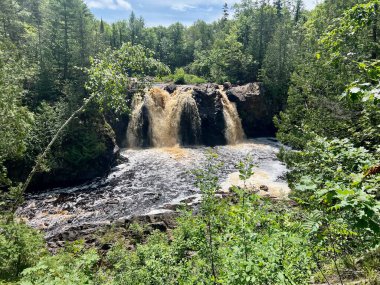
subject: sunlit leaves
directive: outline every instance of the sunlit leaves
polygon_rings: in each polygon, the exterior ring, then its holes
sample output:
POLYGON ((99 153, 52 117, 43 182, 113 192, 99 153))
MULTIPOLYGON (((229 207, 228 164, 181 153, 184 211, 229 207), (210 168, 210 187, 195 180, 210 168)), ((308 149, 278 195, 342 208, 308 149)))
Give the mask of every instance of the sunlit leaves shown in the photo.
POLYGON ((376 180, 367 179, 365 175, 367 170, 378 162, 378 158, 362 147, 355 147, 348 139, 327 141, 318 137, 315 141, 309 142, 305 150, 298 154, 297 168, 293 173, 297 178, 297 182, 295 188, 303 199, 307 196, 307 201, 317 208, 321 208, 327 211, 338 212, 344 215, 351 225, 355 227, 365 228, 370 231, 377 232, 380 226, 380 220, 379 203, 373 194, 377 191, 378 186, 376 180))
POLYGON ((139 45, 134 45, 127 43, 117 50, 113 50, 109 49, 97 58, 91 58, 91 68, 87 69, 88 79, 86 84, 86 88, 95 98, 95 100, 103 110, 112 110, 118 113, 128 112, 133 94, 143 91, 152 81, 153 77, 169 73, 169 68, 153 58, 153 53, 139 45))

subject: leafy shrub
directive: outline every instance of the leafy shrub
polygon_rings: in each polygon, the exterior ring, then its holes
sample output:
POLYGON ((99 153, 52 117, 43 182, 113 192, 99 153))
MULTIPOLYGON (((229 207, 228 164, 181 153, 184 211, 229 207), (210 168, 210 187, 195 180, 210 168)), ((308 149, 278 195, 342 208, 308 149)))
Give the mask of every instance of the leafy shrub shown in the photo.
MULTIPOLYGON (((347 139, 337 139, 331 140, 318 137, 308 143, 303 151, 286 151, 282 153, 282 157, 292 169, 290 177, 294 191, 293 196, 311 215, 309 220, 306 224, 314 258, 320 264, 331 264, 340 280, 345 277, 342 271, 343 264, 339 265, 339 262, 357 257, 379 246, 380 220, 380 203, 376 196, 380 182, 380 175, 375 170, 379 160, 379 154, 370 152, 362 147, 356 147, 347 139)), ((323 269, 319 268, 322 275, 323 269)))
POLYGON ((31 285, 33 284, 38 285, 43 284, 66 285, 89 284, 96 284, 96 280, 95 267, 99 259, 99 257, 95 249, 84 250, 82 243, 75 243, 70 246, 63 252, 54 256, 45 256, 38 262, 36 266, 27 269, 23 271, 20 283, 22 285, 31 285))
POLYGON ((378 156, 371 153, 362 147, 356 147, 347 139, 339 140, 337 139, 328 141, 322 138, 317 138, 316 140, 309 142, 305 150, 298 153, 295 158, 298 159, 296 166, 292 174, 294 182, 295 191, 295 196, 301 199, 307 198, 305 202, 316 208, 344 213, 346 218, 352 222, 352 226, 359 228, 373 234, 380 232, 380 228, 379 203, 374 195, 377 193, 380 180, 379 174, 371 175, 367 175, 369 169, 378 164, 378 156))
POLYGON ((183 68, 175 69, 175 73, 161 78, 161 81, 168 82, 173 82, 176 84, 197 84, 206 83, 206 80, 202 78, 192 74, 187 74, 183 68))
POLYGON ((185 73, 184 69, 180 68, 178 70, 177 68, 173 76, 174 82, 176 84, 185 84, 186 82, 185 77, 185 73))
POLYGON ((27 268, 36 265, 39 259, 46 254, 44 243, 42 236, 34 230, 22 223, 14 222, 14 221, 6 223, 2 221, 0 216, 0 280, 12 280, 17 279, 22 271, 27 268))

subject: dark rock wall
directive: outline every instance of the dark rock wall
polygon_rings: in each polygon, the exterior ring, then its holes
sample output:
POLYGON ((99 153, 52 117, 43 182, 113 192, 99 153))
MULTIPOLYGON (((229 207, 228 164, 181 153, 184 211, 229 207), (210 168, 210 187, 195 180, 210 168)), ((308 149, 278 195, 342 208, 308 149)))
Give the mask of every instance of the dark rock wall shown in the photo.
POLYGON ((179 139, 181 145, 185 146, 189 146, 196 145, 200 144, 200 122, 196 119, 197 115, 193 107, 190 103, 186 103, 183 107, 182 112, 180 116, 179 131, 178 135, 179 139))
POLYGON ((236 103, 237 109, 242 122, 243 127, 247 137, 254 137, 271 136, 275 135, 276 130, 273 122, 273 118, 277 111, 266 91, 261 83, 250 83, 246 85, 229 88, 226 93, 230 101, 236 103))
POLYGON ((223 145, 227 143, 225 136, 225 129, 226 127, 223 112, 223 106, 221 100, 221 95, 219 91, 209 85, 204 85, 199 87, 195 87, 193 91, 193 97, 197 103, 198 109, 199 114, 201 119, 201 143, 208 146, 223 145))

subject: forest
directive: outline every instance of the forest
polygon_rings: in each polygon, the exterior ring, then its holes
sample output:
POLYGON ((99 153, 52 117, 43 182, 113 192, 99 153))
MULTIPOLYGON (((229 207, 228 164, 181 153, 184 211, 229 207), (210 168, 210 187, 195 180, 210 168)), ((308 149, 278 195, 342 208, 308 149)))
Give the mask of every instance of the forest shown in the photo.
MULTIPOLYGON (((142 18, 132 12, 124 20, 111 23, 95 17, 83 0, 0 0, 0 284, 66 284, 149 284, 153 285, 184 284, 380 284, 380 0, 323 0, 309 12, 301 0, 242 0, 233 6, 221 3, 222 17, 213 23, 199 20, 188 26, 178 23, 167 26, 148 26, 142 18), (111 223, 90 232, 90 223, 73 225, 70 231, 64 231, 66 225, 76 221, 69 207, 61 211, 51 212, 58 204, 73 205, 72 192, 54 194, 57 188, 79 189, 76 199, 102 199, 108 195, 97 188, 123 192, 108 180, 95 180, 118 171, 120 165, 145 165, 125 176, 123 183, 138 181, 143 186, 153 180, 159 183, 161 173, 157 168, 170 166, 158 147, 175 147, 169 150, 174 160, 172 169, 180 167, 182 154, 187 152, 195 168, 184 172, 163 188, 177 187, 187 193, 189 180, 201 197, 195 207, 186 202, 164 211, 164 221, 145 221, 138 200, 109 202, 102 211, 116 209, 113 204, 136 211, 120 222, 121 213, 112 212, 111 223), (280 145, 275 160, 280 160, 288 169, 281 177, 290 189, 288 197, 281 199, 260 195, 268 186, 246 187, 261 173, 257 167, 260 159, 246 155, 247 142, 260 136, 270 137, 280 145), (38 227, 30 224, 31 220, 43 223, 48 215, 57 220, 59 240, 49 237, 50 223, 38 227), (222 193, 221 184, 229 173, 226 169, 234 169, 240 183, 222 193), (77 186, 90 181, 100 184, 95 190, 81 190, 77 186), (249 103, 254 92, 260 93, 260 103, 249 103), (32 212, 41 202, 45 198, 40 217, 32 212), (240 150, 238 159, 231 158, 240 150), (87 234, 70 235, 73 231, 87 234)), ((154 204, 169 198, 158 195, 152 187, 147 187, 141 199, 151 211, 154 204)), ((93 210, 91 218, 95 221, 103 212, 93 210)), ((163 176, 171 176, 169 169, 163 176)))

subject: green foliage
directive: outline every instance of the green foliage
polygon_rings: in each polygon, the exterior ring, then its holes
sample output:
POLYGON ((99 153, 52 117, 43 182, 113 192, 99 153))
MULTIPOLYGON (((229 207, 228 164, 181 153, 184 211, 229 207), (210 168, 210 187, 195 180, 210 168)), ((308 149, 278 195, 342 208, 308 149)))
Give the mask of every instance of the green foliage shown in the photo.
POLYGON ((19 158, 25 152, 25 139, 33 119, 32 114, 21 103, 24 93, 22 86, 23 79, 28 76, 28 71, 25 67, 24 58, 12 54, 12 50, 17 48, 10 43, 4 42, 0 42, 0 134, 0 189, 10 184, 10 182, 7 178, 7 171, 4 165, 5 161, 19 158))
MULTIPOLYGON (((289 176, 293 189, 292 196, 303 208, 311 213, 309 219, 305 225, 311 242, 310 244, 314 259, 318 265, 322 279, 327 280, 321 265, 331 263, 332 271, 328 275, 338 275, 340 279, 344 278, 342 260, 351 260, 379 246, 380 219, 380 204, 378 198, 378 187, 380 180, 379 174, 370 170, 377 165, 379 160, 379 153, 372 153, 362 147, 356 147, 347 139, 326 140, 315 136, 302 151, 283 151, 281 155, 291 169, 289 176)), ((354 270, 357 270, 358 265, 353 264, 354 270)))
POLYGON ((182 69, 176 69, 176 70, 173 76, 174 80, 174 83, 177 84, 185 84, 186 82, 185 77, 185 73, 184 69, 180 68, 182 69))
POLYGON ((355 77, 351 81, 346 83, 346 89, 342 97, 347 99, 348 103, 352 105, 352 109, 359 110, 356 120, 357 124, 350 129, 358 144, 364 145, 369 149, 374 150, 380 142, 378 134, 380 130, 380 123, 379 118, 380 114, 380 110, 378 105, 380 101, 379 90, 380 71, 378 58, 379 46, 377 39, 378 35, 379 5, 379 1, 369 1, 368 3, 356 6, 351 9, 347 10, 344 14, 330 30, 321 40, 321 56, 323 56, 333 65, 344 65, 356 72, 355 77), (371 38, 368 38, 367 34, 371 34, 371 38))
POLYGON ((379 47, 377 41, 377 22, 379 19, 379 11, 378 11, 380 2, 376 0, 370 0, 365 4, 357 5, 345 11, 342 17, 338 19, 320 40, 323 48, 322 56, 325 56, 329 58, 332 64, 336 65, 343 64, 354 64, 358 61, 362 61, 367 59, 376 59, 379 47), (372 39, 368 37, 369 33, 372 37, 372 39))
MULTIPOLYGON (((67 112, 68 106, 63 102, 59 102, 54 105, 50 105, 43 101, 34 114, 34 123, 31 128, 26 139, 27 152, 25 154, 26 165, 30 167, 34 162, 37 156, 42 153, 44 148, 50 141, 63 123, 65 117, 67 112)), ((45 171, 49 171, 53 163, 46 161, 41 166, 41 170, 45 171)), ((60 145, 60 141, 56 144, 60 145)))
POLYGON ((20 284, 24 285, 41 284, 67 285, 82 284, 97 284, 95 275, 93 273, 99 259, 98 253, 94 249, 84 250, 83 245, 79 242, 73 244, 64 251, 57 255, 53 256, 47 256, 40 259, 36 266, 27 269, 23 271, 20 284))
POLYGON ((112 266, 113 284, 159 284, 157 285, 173 284, 177 276, 180 266, 178 266, 175 253, 170 246, 167 236, 161 233, 155 232, 149 238, 146 245, 142 244, 137 246, 136 251, 132 252, 126 251, 122 245, 115 246, 111 252, 107 255, 107 260, 112 266))
POLYGON ((141 92, 149 82, 149 76, 164 75, 169 72, 168 68, 153 58, 153 53, 141 46, 134 46, 130 43, 126 43, 119 49, 114 51, 108 50, 104 52, 101 56, 91 59, 92 67, 86 70, 89 78, 86 84, 86 88, 91 94, 102 110, 113 110, 118 113, 123 113, 129 110, 131 98, 125 96, 132 91, 137 92, 141 92))
POLYGON ((380 180, 379 175, 367 176, 366 172, 379 162, 379 154, 373 155, 362 147, 358 148, 351 144, 348 139, 327 141, 319 138, 308 143, 304 151, 297 153, 295 157, 299 159, 294 162, 297 169, 293 174, 293 178, 296 182, 295 185, 296 193, 302 193, 301 197, 306 197, 305 203, 311 204, 319 209, 324 209, 329 212, 339 212, 355 230, 360 230, 363 235, 365 231, 368 238, 375 238, 374 243, 378 242, 376 237, 380 231, 380 203, 376 200, 377 186, 380 180))
POLYGON ((44 247, 44 242, 42 236, 24 224, 15 222, 7 223, 3 220, 4 216, 0 215, 0 284, 2 280, 7 281, 16 280, 24 269, 35 266, 40 258, 46 254, 46 251, 44 247))
POLYGON ((282 142, 301 149, 314 136, 310 133, 315 133, 323 137, 333 138, 334 137, 343 138, 352 135, 352 121, 357 119, 357 112, 358 106, 353 105, 341 99, 341 95, 345 90, 347 85, 358 79, 358 65, 354 62, 362 56, 361 52, 352 49, 348 51, 354 41, 338 41, 344 49, 338 62, 331 61, 334 57, 326 46, 324 39, 330 28, 340 21, 346 10, 352 8, 358 1, 346 1, 339 3, 328 1, 313 10, 308 20, 303 27, 299 53, 296 59, 295 70, 291 77, 291 82, 288 94, 287 107, 276 120, 276 124, 279 129, 278 137, 282 142))
POLYGON ((157 79, 157 81, 172 82, 176 84, 197 84, 206 83, 206 80, 202 78, 195 75, 186 73, 184 69, 183 68, 179 68, 175 70, 175 73, 161 78, 157 79))
POLYGON ((284 17, 282 21, 278 23, 271 40, 268 45, 268 49, 264 58, 262 68, 260 71, 260 78, 264 83, 275 102, 275 106, 281 107, 285 105, 285 101, 287 97, 287 93, 289 86, 291 75, 294 69, 297 48, 295 43, 300 41, 301 36, 299 33, 299 27, 295 26, 291 18, 292 17, 284 17))
POLYGON ((251 55, 248 55, 243 52, 243 44, 238 41, 237 32, 237 28, 234 26, 226 37, 222 39, 217 39, 215 42, 212 50, 207 52, 200 53, 190 68, 200 75, 205 66, 209 69, 209 76, 211 80, 218 83, 222 83, 228 81, 235 83, 239 81, 247 81, 252 78, 247 79, 249 66, 251 65, 253 60, 251 55))

